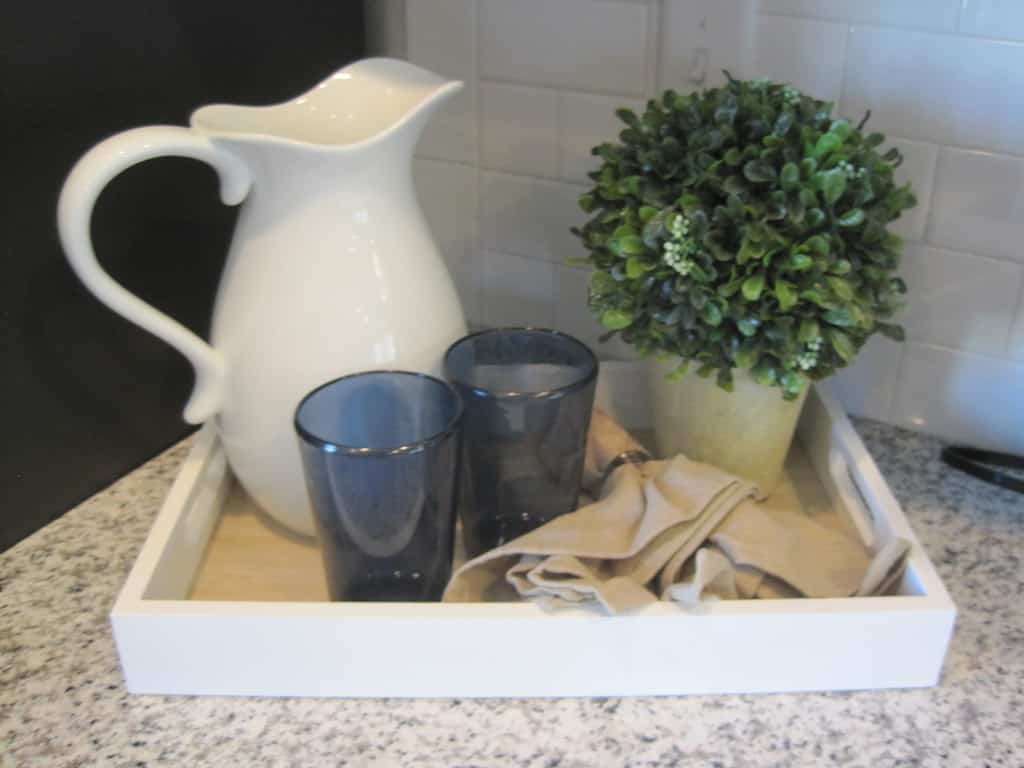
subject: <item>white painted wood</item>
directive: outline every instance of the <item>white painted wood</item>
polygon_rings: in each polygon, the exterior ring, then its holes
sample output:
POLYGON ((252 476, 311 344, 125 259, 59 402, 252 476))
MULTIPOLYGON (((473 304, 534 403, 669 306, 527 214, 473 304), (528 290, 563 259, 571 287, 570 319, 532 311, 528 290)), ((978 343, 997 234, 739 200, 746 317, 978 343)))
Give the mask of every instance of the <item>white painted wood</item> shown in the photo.
MULTIPOLYGON (((692 613, 664 602, 633 616, 607 617, 581 608, 549 613, 530 603, 480 604, 394 604, 307 602, 216 602, 185 599, 231 478, 213 430, 202 430, 110 615, 128 688, 137 693, 282 696, 443 697, 654 695, 825 690, 928 686, 937 682, 954 623, 955 608, 865 447, 825 386, 813 391, 797 436, 808 450, 829 435, 827 458, 817 462, 824 486, 851 516, 870 515, 879 542, 897 534, 913 541, 913 552, 900 596, 820 600, 726 601, 709 604, 692 613)), ((602 386, 613 388, 606 402, 630 402, 627 386, 643 386, 643 375, 630 375, 629 363, 604 363, 602 386)))

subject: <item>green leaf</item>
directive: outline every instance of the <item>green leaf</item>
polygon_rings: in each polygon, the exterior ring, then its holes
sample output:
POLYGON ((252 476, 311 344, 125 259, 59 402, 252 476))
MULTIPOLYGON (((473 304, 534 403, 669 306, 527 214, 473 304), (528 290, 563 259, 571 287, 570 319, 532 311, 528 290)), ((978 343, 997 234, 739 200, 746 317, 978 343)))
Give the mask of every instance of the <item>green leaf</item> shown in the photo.
POLYGON ((727 211, 736 223, 743 220, 745 216, 745 209, 741 198, 736 194, 730 194, 727 199, 727 211))
POLYGON ((720 307, 713 301, 708 301, 700 311, 700 316, 706 324, 717 327, 722 324, 723 315, 720 307))
POLYGON ((660 240, 667 235, 664 212, 661 212, 647 221, 644 226, 642 236, 643 243, 651 249, 658 249, 660 240))
POLYGON ((685 375, 689 367, 689 360, 683 359, 677 367, 664 378, 670 381, 678 381, 685 375))
POLYGON ((699 196, 692 193, 685 193, 679 197, 679 204, 686 213, 692 213, 699 210, 702 210, 703 204, 699 196))
POLYGON ((794 371, 787 371, 780 377, 779 382, 785 394, 786 398, 791 400, 796 398, 803 390, 807 383, 806 377, 801 373, 794 371))
POLYGON ((845 301, 849 301, 853 299, 854 293, 853 289, 848 281, 840 277, 832 276, 827 276, 826 281, 833 293, 839 298, 845 301))
POLYGON ((813 158, 820 158, 839 148, 842 143, 842 139, 836 134, 831 132, 827 132, 818 139, 811 153, 813 158))
POLYGON ((774 181, 777 175, 775 169, 769 164, 760 160, 751 160, 744 165, 743 170, 744 177, 748 180, 754 183, 766 183, 774 181))
POLYGON ((905 340, 905 333, 903 327, 895 324, 880 323, 876 323, 876 329, 885 336, 895 341, 902 342, 905 340))
POLYGON ((855 208, 842 215, 838 220, 839 227, 854 227, 863 223, 865 219, 865 214, 863 210, 859 208, 855 208))
POLYGON ((804 345, 820 336, 820 326, 816 320, 809 318, 804 318, 801 322, 798 333, 798 341, 804 345))
POLYGON ((747 263, 748 261, 760 259, 764 256, 765 252, 763 245, 752 240, 749 234, 742 242, 736 257, 737 263, 741 265, 747 263))
POLYGON ((724 298, 729 298, 739 291, 745 278, 741 276, 722 285, 717 288, 717 293, 724 298))
POLYGON ((826 215, 820 208, 814 207, 807 210, 806 217, 807 225, 813 229, 821 226, 826 220, 826 215))
POLYGON ((788 266, 792 269, 799 271, 808 269, 814 264, 813 259, 809 254, 799 251, 794 251, 789 254, 788 262, 788 266))
POLYGON ((638 255, 645 252, 645 246, 643 240, 637 235, 633 234, 622 236, 614 236, 608 239, 608 246, 611 251, 620 257, 638 255))
POLYGON ((628 259, 626 266, 626 275, 631 279, 637 279, 647 272, 655 268, 655 264, 649 263, 637 256, 633 256, 628 259))
POLYGON ((829 309, 822 315, 822 319, 829 324, 841 327, 853 327, 857 325, 856 321, 849 310, 844 308, 829 309))
POLYGON ((874 148, 880 146, 885 140, 885 135, 875 132, 870 134, 865 138, 864 145, 869 148, 874 148))
POLYGON ((838 304, 816 288, 811 288, 801 292, 801 297, 824 309, 832 310, 838 308, 838 304))
POLYGON ((777 379, 777 370, 768 358, 763 358, 751 371, 751 375, 757 383, 766 386, 770 386, 774 385, 777 379))
POLYGON ((581 196, 578 200, 578 204, 583 211, 588 213, 594 210, 596 206, 596 201, 593 195, 588 193, 581 196))
POLYGON ((780 310, 785 311, 791 308, 797 303, 799 299, 796 287, 794 284, 780 278, 775 280, 774 289, 775 295, 779 302, 780 310))
POLYGON ((760 357, 761 351, 761 344, 753 340, 746 340, 737 349, 734 356, 734 360, 736 365, 741 368, 748 369, 752 368, 756 364, 760 357))
POLYGON ((787 162, 783 167, 780 176, 781 185, 784 190, 790 191, 799 187, 800 175, 798 166, 792 162, 787 162))
POLYGON ((856 350, 855 346, 848 335, 841 331, 834 329, 830 329, 827 335, 832 347, 836 353, 843 361, 848 363, 853 359, 856 354, 856 350))
POLYGON ((850 261, 843 259, 839 259, 830 267, 829 272, 835 275, 845 275, 850 273, 852 268, 850 261))
POLYGON ((758 318, 748 316, 737 321, 737 326, 743 336, 748 337, 754 336, 761 324, 761 322, 758 318))
POLYGON ((658 209, 652 206, 643 205, 638 209, 638 216, 641 222, 645 224, 653 218, 658 213, 658 209))
POLYGON ((833 121, 829 129, 829 132, 837 136, 841 142, 845 142, 853 132, 854 129, 848 121, 844 119, 839 119, 834 121, 833 121))
POLYGON ((617 190, 620 194, 629 195, 639 198, 642 185, 644 180, 642 176, 637 176, 633 175, 620 180, 617 186, 617 190))
POLYGON ((805 240, 801 247, 819 256, 827 256, 829 252, 829 244, 827 238, 822 235, 815 235, 805 240))
POLYGON ((615 110, 615 115, 623 122, 627 125, 634 128, 638 127, 640 125, 640 121, 636 114, 631 110, 627 108, 619 108, 615 110))
POLYGON ((718 371, 716 381, 718 386, 722 389, 728 392, 734 392, 734 384, 731 369, 722 367, 718 371))
POLYGON ((742 293, 744 298, 748 301, 755 301, 759 299, 764 287, 765 282, 765 278, 764 274, 759 272, 745 280, 742 286, 742 293))
POLYGON ((604 296, 613 293, 618 290, 618 285, 614 278, 607 272, 602 270, 596 270, 591 274, 590 289, 591 294, 595 296, 604 296))
POLYGON ((826 202, 830 206, 835 204, 842 196, 845 191, 847 183, 847 179, 846 175, 842 170, 836 169, 822 172, 816 175, 826 202))
POLYGON ((780 137, 785 136, 791 128, 794 120, 794 116, 792 112, 785 111, 780 114, 776 120, 773 129, 773 134, 780 137))
POLYGON ((634 318, 632 312, 616 309, 608 309, 603 312, 600 319, 603 326, 610 330, 620 330, 625 328, 632 324, 634 318))
POLYGON ((743 159, 742 151, 734 147, 727 151, 724 157, 726 164, 733 166, 737 166, 741 164, 743 159))
POLYGON ((725 180, 723 184, 723 191, 729 195, 737 195, 746 192, 747 188, 746 183, 740 175, 730 175, 725 180))

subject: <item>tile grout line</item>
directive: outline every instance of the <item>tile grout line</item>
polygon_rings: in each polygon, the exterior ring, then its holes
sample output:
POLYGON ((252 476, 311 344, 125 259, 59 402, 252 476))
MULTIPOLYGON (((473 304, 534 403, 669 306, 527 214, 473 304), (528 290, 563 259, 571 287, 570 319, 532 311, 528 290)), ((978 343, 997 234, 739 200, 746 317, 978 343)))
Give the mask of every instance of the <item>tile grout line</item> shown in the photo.
POLYGON ((471 311, 466 323, 483 322, 482 311, 483 298, 481 294, 484 280, 483 247, 482 176, 481 172, 482 158, 482 123, 480 119, 481 93, 480 41, 481 35, 481 23, 480 0, 472 0, 471 6, 473 39, 472 43, 474 78, 473 86, 475 93, 473 113, 476 140, 475 146, 474 184, 475 206, 475 240, 467 277, 471 292, 471 311))
POLYGON ((618 91, 583 87, 575 85, 544 83, 489 75, 479 79, 498 84, 561 91, 570 91, 582 94, 619 98, 644 99, 644 90, 636 91, 618 91))
POLYGON ((896 24, 817 16, 778 12, 757 12, 758 16, 789 19, 796 21, 804 21, 839 24, 846 24, 852 27, 862 27, 871 29, 888 30, 926 34, 943 37, 965 38, 973 40, 1003 44, 1024 45, 1024 40, 1017 38, 1002 38, 989 35, 981 35, 960 31, 958 22, 953 30, 927 28, 896 24))
POLYGON ((1015 335, 1015 329, 1018 323, 1024 324, 1024 279, 1022 279, 1015 308, 1011 315, 1011 320, 1004 349, 1004 353, 1009 360, 1024 363, 1024 359, 1016 358, 1012 355, 1012 345, 1015 335))
POLYGON ((973 357, 982 358, 986 360, 1008 364, 1019 368, 1024 372, 1024 361, 1016 360, 995 354, 978 352, 927 341, 918 341, 908 340, 903 343, 908 348, 912 346, 928 348, 945 352, 973 357))
POLYGON ((661 54, 661 30, 663 14, 663 0, 650 0, 647 4, 648 13, 645 46, 645 97, 654 98, 657 94, 660 74, 659 69, 661 54))
POLYGON ((836 106, 837 110, 841 110, 847 90, 847 81, 849 74, 851 56, 850 55, 854 25, 847 23, 843 41, 843 65, 841 71, 838 96, 836 106))

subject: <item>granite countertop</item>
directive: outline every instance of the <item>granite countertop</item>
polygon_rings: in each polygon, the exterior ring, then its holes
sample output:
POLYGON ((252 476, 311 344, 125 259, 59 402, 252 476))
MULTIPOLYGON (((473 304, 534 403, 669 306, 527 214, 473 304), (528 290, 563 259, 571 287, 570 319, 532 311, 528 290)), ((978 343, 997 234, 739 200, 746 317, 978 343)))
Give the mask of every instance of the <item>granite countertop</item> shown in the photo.
POLYGON ((861 421, 857 425, 960 610, 941 685, 930 689, 823 694, 543 700, 366 700, 189 698, 130 695, 124 690, 107 615, 187 449, 187 441, 153 460, 0 556, 0 766, 258 766, 681 766, 1024 766, 1024 497, 983 484, 938 462, 939 441, 889 426, 861 421))

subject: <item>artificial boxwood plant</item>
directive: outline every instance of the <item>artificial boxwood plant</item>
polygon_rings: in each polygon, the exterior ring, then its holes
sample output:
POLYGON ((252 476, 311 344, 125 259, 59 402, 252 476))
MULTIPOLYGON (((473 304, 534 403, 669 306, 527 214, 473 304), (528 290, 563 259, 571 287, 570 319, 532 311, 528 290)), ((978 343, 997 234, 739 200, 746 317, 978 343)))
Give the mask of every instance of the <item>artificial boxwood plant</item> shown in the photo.
POLYGON ((909 185, 896 186, 892 173, 902 159, 896 148, 880 153, 884 135, 862 132, 868 116, 858 126, 832 116, 833 105, 807 96, 787 85, 764 81, 739 81, 729 77, 725 86, 685 95, 668 90, 640 116, 624 108, 616 112, 626 126, 616 143, 604 143, 592 150, 603 161, 580 205, 591 217, 578 233, 588 252, 586 261, 593 266, 589 302, 602 324, 644 354, 680 357, 679 376, 693 363, 701 376, 717 375, 718 385, 731 390, 734 369, 748 369, 758 383, 779 387, 787 400, 797 398, 810 379, 821 379, 850 362, 874 331, 902 340, 902 328, 889 322, 907 288, 896 274, 903 242, 885 227, 916 202, 909 185))

